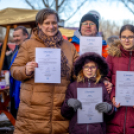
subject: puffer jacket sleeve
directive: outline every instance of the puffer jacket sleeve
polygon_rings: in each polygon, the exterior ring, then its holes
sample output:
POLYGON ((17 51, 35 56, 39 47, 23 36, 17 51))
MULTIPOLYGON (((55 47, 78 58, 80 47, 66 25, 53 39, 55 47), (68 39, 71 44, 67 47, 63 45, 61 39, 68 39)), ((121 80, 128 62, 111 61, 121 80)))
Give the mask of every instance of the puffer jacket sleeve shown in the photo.
POLYGON ((70 119, 72 119, 70 118, 74 115, 74 111, 73 108, 69 107, 67 103, 68 99, 70 98, 74 98, 73 92, 72 92, 74 89, 74 83, 71 83, 68 87, 66 94, 66 96, 63 104, 61 109, 61 113, 65 118, 70 119))
POLYGON ((16 58, 15 59, 15 60, 12 65, 10 70, 11 72, 12 77, 17 80, 19 81, 23 81, 32 77, 34 75, 28 76, 26 74, 26 65, 28 61, 29 57, 28 54, 27 45, 25 41, 20 47, 19 51, 16 58))
MULTIPOLYGON (((113 66, 113 61, 112 63, 113 57, 109 55, 108 56, 106 59, 107 62, 109 67, 109 72, 107 76, 109 78, 110 82, 112 82, 112 78, 113 66)), ((110 95, 111 101, 114 96, 115 98, 115 88, 113 87, 111 92, 110 95)))
POLYGON ((71 78, 70 81, 73 82, 75 78, 74 68, 74 64, 76 60, 79 56, 78 52, 77 52, 75 47, 72 43, 71 48, 71 50, 73 55, 73 59, 72 63, 73 63, 71 74, 71 78))
POLYGON ((79 56, 78 52, 77 52, 75 47, 72 43, 72 50, 74 55, 73 58, 73 64, 75 61, 79 56))

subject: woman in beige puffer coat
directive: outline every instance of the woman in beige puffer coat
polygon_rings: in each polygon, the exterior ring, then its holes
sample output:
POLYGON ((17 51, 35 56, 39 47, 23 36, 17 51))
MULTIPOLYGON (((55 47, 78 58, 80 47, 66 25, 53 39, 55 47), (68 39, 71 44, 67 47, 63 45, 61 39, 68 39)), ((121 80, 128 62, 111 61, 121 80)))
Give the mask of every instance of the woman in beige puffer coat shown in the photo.
POLYGON ((16 80, 22 81, 20 93, 20 103, 18 112, 17 119, 15 126, 14 134, 64 134, 68 132, 68 128, 69 124, 68 120, 64 118, 61 114, 61 107, 64 100, 67 87, 70 82, 70 80, 73 70, 73 64, 78 55, 74 46, 74 45, 63 39, 61 34, 58 28, 58 22, 59 18, 56 12, 50 9, 43 9, 38 12, 36 17, 36 21, 38 25, 38 28, 35 28, 33 31, 30 39, 25 41, 21 46, 17 56, 11 68, 11 74, 16 80), (38 83, 34 83, 34 70, 37 65, 35 61, 35 47, 46 48, 61 48, 61 83, 59 84, 38 83))

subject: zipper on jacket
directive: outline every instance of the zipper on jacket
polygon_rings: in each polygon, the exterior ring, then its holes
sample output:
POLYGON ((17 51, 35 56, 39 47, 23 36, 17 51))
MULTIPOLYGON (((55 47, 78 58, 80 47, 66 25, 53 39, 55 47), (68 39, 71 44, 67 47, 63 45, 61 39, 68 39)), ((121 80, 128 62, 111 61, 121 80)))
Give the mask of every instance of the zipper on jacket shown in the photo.
POLYGON ((127 108, 126 106, 125 117, 124 128, 124 134, 125 134, 125 129, 126 131, 125 127, 126 129, 126 116, 127 112, 127 108))
MULTIPOLYGON (((129 62, 128 67, 128 71, 130 71, 131 61, 132 51, 130 51, 129 62)), ((125 116, 124 129, 124 134, 125 134, 126 126, 126 118, 127 112, 127 108, 126 106, 125 116)))
MULTIPOLYGON (((89 133, 89 125, 87 123, 87 134, 89 133)), ((88 87, 90 87, 89 78, 88 79, 88 87)))
POLYGON ((90 87, 89 78, 88 79, 88 87, 90 87))
POLYGON ((89 133, 89 127, 87 123, 87 134, 89 133))
POLYGON ((128 67, 128 71, 130 71, 131 60, 132 52, 131 50, 130 53, 130 54, 128 67))

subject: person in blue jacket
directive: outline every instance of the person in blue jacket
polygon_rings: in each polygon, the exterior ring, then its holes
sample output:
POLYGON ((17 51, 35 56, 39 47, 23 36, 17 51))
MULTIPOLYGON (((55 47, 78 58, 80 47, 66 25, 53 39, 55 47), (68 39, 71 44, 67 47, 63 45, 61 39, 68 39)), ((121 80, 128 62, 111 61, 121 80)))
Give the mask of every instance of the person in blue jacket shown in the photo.
MULTIPOLYGON (((19 94, 20 96, 20 88, 21 82, 17 80, 14 79, 11 75, 10 73, 10 90, 11 106, 11 110, 10 108, 11 114, 12 114, 14 118, 16 118, 19 105, 20 101, 19 94)), ((13 63, 18 53, 20 45, 21 45, 23 41, 29 38, 29 34, 27 30, 24 26, 19 26, 15 28, 13 34, 13 39, 16 44, 15 51, 14 49, 13 55, 11 61, 10 68, 13 63)))

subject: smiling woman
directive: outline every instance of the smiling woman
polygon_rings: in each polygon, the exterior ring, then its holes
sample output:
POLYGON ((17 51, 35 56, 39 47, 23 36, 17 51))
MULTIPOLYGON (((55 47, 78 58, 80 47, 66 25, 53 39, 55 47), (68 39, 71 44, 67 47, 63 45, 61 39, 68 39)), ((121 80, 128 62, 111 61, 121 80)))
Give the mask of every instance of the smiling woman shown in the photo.
POLYGON ((65 95, 67 87, 70 82, 71 77, 73 70, 73 63, 78 56, 74 45, 63 39, 62 35, 58 29, 58 23, 59 19, 58 15, 55 11, 51 9, 46 8, 39 11, 36 16, 36 21, 37 27, 33 29, 32 34, 30 39, 25 41, 21 46, 17 56, 11 68, 11 73, 14 78, 22 82, 20 94, 20 103, 17 118, 14 134, 63 134, 68 133, 68 129, 69 121, 62 116, 60 111, 65 95), (55 48, 61 49, 61 56, 60 58, 61 62, 61 66, 60 70, 61 74, 61 83, 56 84, 50 83, 34 83, 34 70, 38 67, 38 63, 35 62, 35 51, 36 47, 45 48, 55 48))
POLYGON ((42 30, 45 35, 49 37, 49 36, 51 37, 55 35, 57 33, 58 29, 58 24, 59 18, 56 12, 51 10, 46 9, 46 10, 41 11, 43 12, 38 12, 37 16, 36 17, 36 22, 40 30, 42 30))
POLYGON ((56 16, 53 14, 51 15, 49 15, 46 20, 44 20, 43 24, 38 24, 39 28, 43 31, 46 36, 53 36, 57 33, 58 29, 58 25, 56 16))
MULTIPOLYGON (((106 60, 108 62, 109 68, 109 72, 108 76, 111 81, 113 85, 113 88, 110 96, 114 106, 116 110, 114 117, 114 118, 109 121, 107 125, 107 134, 118 134, 122 133, 126 134, 130 134, 134 133, 134 107, 126 106, 120 106, 120 103, 116 103, 115 101, 117 97, 115 93, 116 93, 116 77, 117 71, 129 71, 133 72, 134 70, 134 26, 129 24, 122 26, 121 30, 120 31, 120 40, 115 42, 109 46, 108 50, 108 54, 109 54, 106 60)), ((127 85, 125 82, 125 87, 127 88, 122 88, 122 91, 129 87, 127 85)), ((124 99, 125 101, 125 96, 124 99)))

